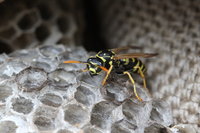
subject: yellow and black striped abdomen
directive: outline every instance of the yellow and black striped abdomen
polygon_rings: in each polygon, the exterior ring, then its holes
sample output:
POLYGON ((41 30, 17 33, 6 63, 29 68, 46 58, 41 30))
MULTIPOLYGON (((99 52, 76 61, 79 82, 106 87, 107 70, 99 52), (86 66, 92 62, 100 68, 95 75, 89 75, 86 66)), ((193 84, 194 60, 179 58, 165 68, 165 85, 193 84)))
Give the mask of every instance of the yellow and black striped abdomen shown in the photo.
POLYGON ((134 62, 133 65, 133 72, 139 73, 139 69, 144 73, 146 70, 145 66, 142 62, 142 61, 136 58, 132 58, 132 62, 134 62))
POLYGON ((119 65, 114 68, 117 68, 117 73, 120 73, 126 71, 130 71, 131 73, 131 71, 135 73, 139 73, 139 69, 141 69, 142 72, 146 72, 144 71, 146 70, 145 65, 141 62, 142 61, 136 58, 130 58, 126 59, 119 59, 117 64, 119 65))

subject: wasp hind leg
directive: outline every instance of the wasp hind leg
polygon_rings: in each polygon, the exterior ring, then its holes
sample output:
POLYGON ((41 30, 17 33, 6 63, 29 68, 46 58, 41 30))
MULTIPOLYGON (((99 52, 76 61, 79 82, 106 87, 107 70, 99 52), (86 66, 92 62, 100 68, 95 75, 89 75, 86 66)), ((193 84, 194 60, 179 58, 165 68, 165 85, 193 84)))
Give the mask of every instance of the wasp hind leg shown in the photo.
POLYGON ((137 66, 133 68, 138 69, 138 71, 140 75, 140 77, 141 77, 143 81, 143 85, 145 89, 147 89, 145 76, 140 67, 137 66))
POLYGON ((113 68, 113 66, 111 65, 108 71, 107 72, 107 73, 102 82, 102 85, 105 85, 107 79, 109 75, 113 68))
POLYGON ((149 91, 149 90, 146 85, 146 81, 145 76, 141 68, 139 67, 134 67, 138 69, 139 74, 143 81, 143 84, 144 88, 150 97, 152 97, 152 96, 149 91))
POLYGON ((139 101, 143 101, 142 98, 139 97, 136 89, 135 82, 130 73, 126 71, 124 72, 123 73, 123 74, 127 74, 132 83, 134 88, 132 89, 134 89, 134 93, 137 98, 139 101))

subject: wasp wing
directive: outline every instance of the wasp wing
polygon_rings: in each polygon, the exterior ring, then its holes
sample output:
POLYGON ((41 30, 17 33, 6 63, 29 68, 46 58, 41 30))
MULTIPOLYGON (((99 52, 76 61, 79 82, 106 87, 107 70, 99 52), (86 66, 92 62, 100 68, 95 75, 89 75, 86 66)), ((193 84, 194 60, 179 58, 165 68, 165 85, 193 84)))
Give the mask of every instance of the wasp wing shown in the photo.
POLYGON ((119 54, 114 56, 114 59, 119 59, 132 58, 137 58, 141 57, 144 58, 148 58, 159 55, 156 53, 130 53, 128 54, 119 54))
POLYGON ((118 53, 124 50, 135 49, 141 49, 141 47, 135 46, 125 46, 123 47, 111 49, 110 50, 117 54, 118 53))

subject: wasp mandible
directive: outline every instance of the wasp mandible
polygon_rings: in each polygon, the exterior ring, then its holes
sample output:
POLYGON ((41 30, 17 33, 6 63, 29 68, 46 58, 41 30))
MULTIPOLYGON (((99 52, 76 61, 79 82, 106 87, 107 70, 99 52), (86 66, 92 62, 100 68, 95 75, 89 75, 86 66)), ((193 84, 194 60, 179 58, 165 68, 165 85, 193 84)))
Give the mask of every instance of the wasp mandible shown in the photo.
MULTIPOLYGON (((102 85, 105 85, 107 79, 112 70, 114 69, 117 74, 127 74, 132 83, 134 88, 133 88, 135 96, 136 96, 138 100, 143 101, 138 95, 137 92, 134 79, 133 78, 131 75, 131 73, 136 73, 140 75, 143 80, 143 85, 146 89, 146 82, 144 73, 146 70, 145 66, 142 62, 142 61, 137 58, 141 57, 146 58, 152 57, 157 55, 159 54, 153 53, 133 53, 123 54, 119 54, 122 50, 126 50, 131 48, 130 47, 120 47, 122 48, 109 49, 100 51, 94 56, 89 57, 87 61, 86 62, 80 61, 76 61, 72 60, 68 61, 64 61, 63 63, 79 63, 86 64, 87 67, 82 71, 84 72, 89 71, 90 75, 93 76, 98 75, 102 70, 106 72, 106 76, 104 78, 102 82, 102 85)), ((138 47, 134 47, 134 45, 132 48, 140 48, 138 47)))

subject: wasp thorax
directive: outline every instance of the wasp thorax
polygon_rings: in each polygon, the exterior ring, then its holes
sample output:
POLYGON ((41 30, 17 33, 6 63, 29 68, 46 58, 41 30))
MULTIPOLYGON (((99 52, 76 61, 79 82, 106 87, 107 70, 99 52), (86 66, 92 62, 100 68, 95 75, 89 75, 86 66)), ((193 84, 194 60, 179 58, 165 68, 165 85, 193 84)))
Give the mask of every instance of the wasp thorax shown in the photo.
POLYGON ((115 54, 113 51, 109 50, 101 50, 103 51, 99 51, 96 55, 97 58, 101 59, 104 64, 104 68, 105 66, 108 70, 109 69, 111 64, 112 64, 113 60, 113 58, 115 54))
POLYGON ((99 52, 99 54, 98 52, 96 56, 102 59, 107 61, 108 60, 112 59, 112 57, 116 54, 110 50, 103 50, 99 52))
POLYGON ((102 69, 98 67, 100 66, 104 65, 103 64, 102 60, 98 58, 94 57, 90 57, 89 59, 88 57, 87 64, 87 69, 89 70, 90 74, 90 75, 94 76, 99 74, 99 73, 102 69))

